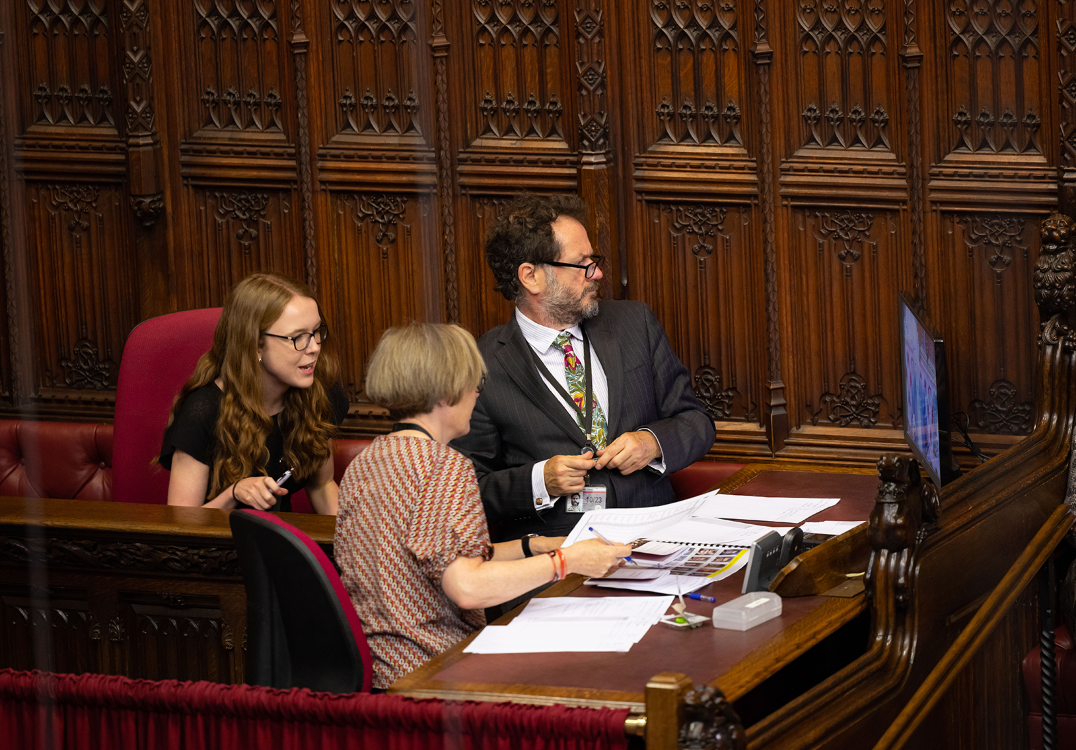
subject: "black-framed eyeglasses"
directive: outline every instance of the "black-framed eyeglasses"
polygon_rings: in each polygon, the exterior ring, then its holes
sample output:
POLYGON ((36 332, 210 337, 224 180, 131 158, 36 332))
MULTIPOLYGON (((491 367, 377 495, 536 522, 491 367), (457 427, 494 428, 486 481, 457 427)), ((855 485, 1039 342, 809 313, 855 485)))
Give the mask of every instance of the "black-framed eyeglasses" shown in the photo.
POLYGON ((590 280, 594 276, 596 269, 603 266, 605 257, 598 255, 591 256, 592 262, 584 265, 550 261, 545 263, 545 265, 583 269, 585 270, 585 278, 590 280))
POLYGON ((289 336, 274 334, 263 332, 263 335, 291 341, 297 351, 303 351, 308 348, 309 344, 313 340, 320 345, 328 338, 329 334, 328 326, 323 324, 313 332, 307 332, 301 333, 295 336, 289 336))

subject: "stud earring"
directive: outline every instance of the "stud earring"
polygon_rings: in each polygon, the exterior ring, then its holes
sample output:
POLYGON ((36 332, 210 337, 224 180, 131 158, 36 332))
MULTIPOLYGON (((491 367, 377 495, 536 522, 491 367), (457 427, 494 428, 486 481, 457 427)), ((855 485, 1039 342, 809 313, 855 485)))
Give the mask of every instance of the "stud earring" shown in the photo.
POLYGON ((259 357, 258 360, 259 363, 262 363, 262 357, 259 357))

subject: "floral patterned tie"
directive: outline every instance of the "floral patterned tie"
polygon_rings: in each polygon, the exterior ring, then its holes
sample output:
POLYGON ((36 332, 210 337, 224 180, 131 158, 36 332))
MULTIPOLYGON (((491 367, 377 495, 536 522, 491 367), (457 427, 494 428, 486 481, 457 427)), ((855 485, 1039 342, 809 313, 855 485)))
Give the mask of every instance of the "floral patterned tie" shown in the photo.
MULTIPOLYGON (((584 389, 585 375, 583 363, 575 353, 571 344, 570 335, 566 332, 561 332, 555 340, 553 346, 564 354, 565 374, 569 392, 578 408, 583 414, 577 413, 577 419, 582 429, 585 411, 585 393, 584 389)), ((607 447, 607 422, 603 411, 597 400, 596 396, 592 394, 593 411, 591 436, 591 440, 596 447, 600 449, 607 447)))

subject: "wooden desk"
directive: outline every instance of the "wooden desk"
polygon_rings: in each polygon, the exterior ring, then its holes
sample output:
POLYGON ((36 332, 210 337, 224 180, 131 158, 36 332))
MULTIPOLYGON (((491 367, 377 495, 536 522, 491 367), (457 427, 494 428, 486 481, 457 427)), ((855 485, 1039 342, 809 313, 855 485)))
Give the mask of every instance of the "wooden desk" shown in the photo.
MULTIPOLYGON (((662 671, 685 673, 696 685, 709 684, 719 688, 733 702, 866 610, 863 594, 850 598, 810 596, 784 598, 782 616, 743 633, 705 626, 685 632, 657 624, 627 653, 571 653, 503 655, 474 655, 462 653, 472 637, 393 684, 389 692, 412 696, 550 704, 622 707, 645 712, 643 692, 649 679, 662 671)), ((874 504, 878 480, 873 470, 760 464, 745 467, 721 484, 723 490, 738 494, 769 496, 842 497, 842 502, 811 520, 866 520, 874 504)), ((612 596, 632 594, 582 585, 583 577, 573 576, 543 592, 540 596, 612 596)), ((725 602, 741 594, 742 572, 701 591, 725 602)), ((830 543, 855 539, 866 545, 865 529, 857 529, 830 543)), ((691 602, 690 610, 706 614, 713 605, 691 602)), ((813 557, 826 556, 826 544, 806 554, 813 557)), ((521 607, 498 622, 504 624, 521 611, 521 607)), ((861 654, 867 643, 855 644, 861 654)))
MULTIPOLYGON (((228 521, 230 511, 94 501, 0 498, 0 667, 79 673, 90 672, 153 679, 198 679, 229 683, 243 682, 246 598, 228 521)), ((290 513, 287 520, 308 533, 316 542, 331 549, 335 518, 290 513)))

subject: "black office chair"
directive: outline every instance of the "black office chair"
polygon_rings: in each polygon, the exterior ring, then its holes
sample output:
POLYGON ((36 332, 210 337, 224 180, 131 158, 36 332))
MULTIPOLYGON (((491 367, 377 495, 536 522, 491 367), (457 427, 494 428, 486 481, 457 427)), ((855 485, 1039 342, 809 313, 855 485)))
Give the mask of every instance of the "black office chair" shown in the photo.
POLYGON ((248 509, 231 512, 230 523, 243 573, 247 597, 248 642, 244 680, 249 684, 280 688, 305 687, 315 691, 338 693, 370 692, 372 668, 369 649, 354 607, 331 561, 309 536, 270 513, 248 509))

